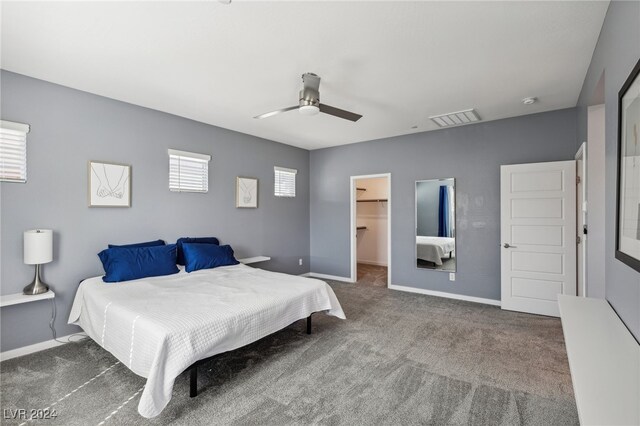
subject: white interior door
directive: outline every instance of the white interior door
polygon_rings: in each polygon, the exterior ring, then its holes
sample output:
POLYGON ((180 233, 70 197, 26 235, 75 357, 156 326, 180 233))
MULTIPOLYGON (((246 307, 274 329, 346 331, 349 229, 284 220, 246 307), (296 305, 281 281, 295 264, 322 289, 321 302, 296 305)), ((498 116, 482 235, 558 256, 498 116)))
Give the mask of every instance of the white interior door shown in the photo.
POLYGON ((570 161, 501 166, 501 284, 502 290, 501 305, 503 309, 553 316, 559 316, 557 294, 576 295, 576 163, 570 161))

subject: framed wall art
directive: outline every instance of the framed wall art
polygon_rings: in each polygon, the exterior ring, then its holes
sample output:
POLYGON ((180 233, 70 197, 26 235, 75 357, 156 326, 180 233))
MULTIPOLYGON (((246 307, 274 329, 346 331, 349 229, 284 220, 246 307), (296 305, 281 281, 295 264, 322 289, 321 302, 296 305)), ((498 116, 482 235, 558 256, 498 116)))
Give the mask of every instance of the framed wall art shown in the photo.
POLYGON ((236 180, 236 208, 258 208, 258 178, 242 177, 238 176, 236 180))
POLYGON ((97 161, 89 161, 88 166, 88 201, 89 207, 131 207, 131 166, 127 165, 97 161))
POLYGON ((618 100, 618 144, 617 197, 616 228, 616 248, 615 257, 635 270, 640 271, 640 59, 620 90, 618 100))

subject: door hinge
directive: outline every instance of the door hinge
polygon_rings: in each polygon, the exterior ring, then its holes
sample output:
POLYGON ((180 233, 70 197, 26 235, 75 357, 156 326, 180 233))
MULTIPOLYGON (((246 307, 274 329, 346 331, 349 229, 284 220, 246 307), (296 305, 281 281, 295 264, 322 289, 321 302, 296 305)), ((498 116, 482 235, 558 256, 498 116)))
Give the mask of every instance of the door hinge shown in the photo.
POLYGON ((581 182, 581 178, 580 176, 576 176, 576 184, 580 184, 581 182))
POLYGON ((579 244, 581 243, 581 238, 582 237, 578 236, 576 238, 576 243, 579 244))

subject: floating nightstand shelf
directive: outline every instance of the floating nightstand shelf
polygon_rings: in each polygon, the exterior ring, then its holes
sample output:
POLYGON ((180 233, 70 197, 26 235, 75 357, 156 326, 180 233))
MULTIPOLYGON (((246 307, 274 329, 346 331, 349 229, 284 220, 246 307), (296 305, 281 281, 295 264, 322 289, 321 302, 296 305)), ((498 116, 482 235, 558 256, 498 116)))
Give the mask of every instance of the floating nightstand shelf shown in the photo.
POLYGON ((245 264, 249 264, 267 261, 271 260, 271 258, 266 256, 255 256, 257 257, 253 257, 238 259, 239 262, 245 264))
POLYGON ((52 299, 55 297, 55 293, 50 290, 47 292, 35 295, 25 295, 21 293, 0 296, 0 307, 20 304, 42 300, 48 299, 52 299))

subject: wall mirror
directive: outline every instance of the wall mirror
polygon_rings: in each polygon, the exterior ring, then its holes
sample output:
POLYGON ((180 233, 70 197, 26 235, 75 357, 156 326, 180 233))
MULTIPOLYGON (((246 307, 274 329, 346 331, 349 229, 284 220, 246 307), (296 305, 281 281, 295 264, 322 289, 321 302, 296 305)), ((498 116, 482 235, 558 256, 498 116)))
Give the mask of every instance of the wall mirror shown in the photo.
POLYGON ((416 199, 416 266, 420 268, 451 272, 456 272, 456 243, 455 187, 455 178, 450 178, 416 181, 415 195, 416 199))

